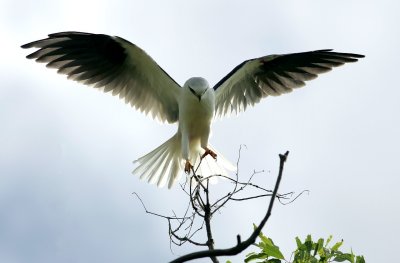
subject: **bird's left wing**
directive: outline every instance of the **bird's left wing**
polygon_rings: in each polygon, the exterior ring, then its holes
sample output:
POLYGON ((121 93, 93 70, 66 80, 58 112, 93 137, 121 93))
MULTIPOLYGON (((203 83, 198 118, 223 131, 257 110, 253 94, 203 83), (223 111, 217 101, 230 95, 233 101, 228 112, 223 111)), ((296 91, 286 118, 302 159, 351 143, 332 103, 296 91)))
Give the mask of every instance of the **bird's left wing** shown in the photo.
POLYGON ((26 58, 46 63, 48 67, 58 69, 58 73, 65 74, 71 79, 101 89, 105 92, 110 92, 114 95, 118 95, 137 109, 161 121, 172 123, 178 121, 178 95, 181 87, 148 55, 142 49, 122 38, 99 34, 76 32, 63 32, 50 34, 48 38, 36 41, 23 45, 22 48, 40 48, 26 58))
POLYGON ((349 62, 355 62, 364 55, 332 52, 332 50, 318 50, 315 51, 282 55, 272 55, 249 60, 245 61, 233 69, 230 73, 217 83, 214 87, 216 94, 216 116, 222 116, 233 112, 237 113, 246 109, 248 105, 253 105, 268 96, 276 96, 290 92, 295 88, 304 86, 306 81, 316 78, 318 74, 326 72, 333 68, 349 62))

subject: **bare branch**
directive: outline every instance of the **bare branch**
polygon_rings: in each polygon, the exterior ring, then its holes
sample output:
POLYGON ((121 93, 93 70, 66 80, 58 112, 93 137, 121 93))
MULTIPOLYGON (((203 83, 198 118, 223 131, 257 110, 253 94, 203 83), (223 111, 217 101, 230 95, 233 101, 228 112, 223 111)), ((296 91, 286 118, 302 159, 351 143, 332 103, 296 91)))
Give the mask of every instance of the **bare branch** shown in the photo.
POLYGON ((293 202, 298 198, 305 193, 309 194, 310 191, 308 190, 304 190, 301 192, 296 196, 294 198, 287 202, 282 202, 279 198, 279 202, 283 205, 286 205, 291 203, 293 202))
POLYGON ((259 225, 253 232, 249 238, 242 242, 239 235, 237 239, 238 242, 236 246, 226 249, 205 250, 192 253, 182 256, 170 262, 175 263, 184 262, 195 259, 209 257, 225 256, 234 255, 238 254, 244 250, 256 241, 257 237, 260 233, 265 224, 268 220, 271 215, 274 202, 277 195, 283 172, 284 164, 289 153, 288 151, 284 154, 279 154, 280 160, 279 173, 273 192, 272 196, 269 203, 267 213, 261 221, 259 225))
MULTIPOLYGON (((214 263, 219 261, 217 256, 238 254, 257 239, 257 235, 253 233, 248 239, 243 242, 238 234, 238 242, 236 246, 229 249, 221 250, 216 250, 211 228, 211 219, 215 212, 219 211, 229 201, 243 201, 270 196, 271 198, 267 215, 269 217, 273 202, 275 198, 282 204, 288 204, 292 202, 305 192, 304 191, 297 195, 294 200, 285 203, 281 200, 293 198, 294 192, 282 194, 277 194, 277 189, 282 175, 283 165, 289 152, 284 155, 279 155, 281 159, 279 173, 277 183, 274 191, 267 189, 256 184, 252 183, 254 176, 265 171, 254 171, 246 181, 239 181, 239 164, 241 153, 241 146, 237 163, 237 169, 236 176, 233 178, 223 175, 216 175, 204 176, 195 174, 199 168, 200 164, 191 168, 191 176, 186 180, 184 184, 180 184, 181 188, 189 199, 184 215, 179 218, 172 209, 172 216, 167 216, 149 211, 138 194, 134 193, 141 203, 146 213, 168 220, 168 231, 170 239, 170 247, 172 252, 172 245, 181 246, 186 243, 190 243, 197 246, 207 246, 209 254, 200 254, 205 252, 197 252, 183 257, 191 257, 190 255, 196 255, 193 257, 186 260, 203 257, 209 257, 214 263), (209 179, 213 177, 220 177, 227 180, 232 183, 232 190, 221 197, 211 198, 209 179), (192 239, 205 226, 207 241, 199 241, 192 239), (246 189, 251 188, 251 196, 244 195, 246 189), (257 190, 259 193, 252 191, 257 190)), ((260 231, 265 222, 262 221, 260 231)), ((172 261, 175 262, 185 262, 185 258, 184 261, 172 261)), ((181 258, 175 260, 180 260, 181 258)))
POLYGON ((272 194, 263 194, 259 195, 253 196, 241 198, 230 198, 230 200, 237 201, 244 201, 248 200, 255 199, 263 197, 272 196, 272 194))
MULTIPOLYGON (((206 227, 207 238, 207 242, 206 243, 210 251, 214 250, 214 240, 212 235, 211 226, 211 216, 212 216, 210 204, 209 199, 209 193, 208 189, 209 185, 209 180, 207 177, 206 186, 207 187, 205 191, 206 197, 206 203, 204 209, 204 220, 206 227)), ((219 262, 216 256, 210 256, 210 258, 214 263, 218 263, 219 262)))
POLYGON ((136 195, 137 199, 138 198, 142 205, 146 213, 150 214, 163 218, 170 220, 178 220, 187 219, 190 217, 172 217, 166 216, 156 213, 152 212, 148 210, 147 209, 139 195, 135 192, 131 193, 135 195, 136 195))
MULTIPOLYGON (((207 246, 207 244, 205 243, 200 243, 192 240, 192 238, 198 231, 202 229, 202 227, 200 227, 200 228, 193 232, 189 237, 187 236, 181 237, 176 234, 176 231, 171 231, 170 234, 176 239, 180 241, 181 241, 181 243, 177 243, 173 242, 175 244, 179 246, 185 243, 186 242, 188 242, 197 246, 207 246)), ((171 230, 171 225, 169 220, 169 226, 171 230)))

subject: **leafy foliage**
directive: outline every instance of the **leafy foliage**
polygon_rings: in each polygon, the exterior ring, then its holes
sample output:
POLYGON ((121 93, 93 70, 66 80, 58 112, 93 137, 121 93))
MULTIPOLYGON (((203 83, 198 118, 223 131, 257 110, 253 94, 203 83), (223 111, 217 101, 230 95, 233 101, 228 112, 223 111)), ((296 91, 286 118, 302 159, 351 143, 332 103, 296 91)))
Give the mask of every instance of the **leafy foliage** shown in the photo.
POLYGON ((296 239, 297 249, 293 252, 289 262, 285 259, 278 246, 273 243, 272 239, 267 237, 261 232, 259 236, 261 241, 255 245, 262 251, 258 252, 252 252, 247 255, 244 262, 259 263, 281 263, 285 262, 292 263, 319 263, 340 262, 361 263, 365 263, 364 256, 356 256, 352 251, 349 253, 345 253, 339 250, 343 243, 343 240, 335 243, 332 247, 330 243, 332 240, 332 235, 325 241, 322 237, 315 242, 309 234, 303 243, 297 236, 296 239), (293 256, 293 262, 291 260, 293 256))

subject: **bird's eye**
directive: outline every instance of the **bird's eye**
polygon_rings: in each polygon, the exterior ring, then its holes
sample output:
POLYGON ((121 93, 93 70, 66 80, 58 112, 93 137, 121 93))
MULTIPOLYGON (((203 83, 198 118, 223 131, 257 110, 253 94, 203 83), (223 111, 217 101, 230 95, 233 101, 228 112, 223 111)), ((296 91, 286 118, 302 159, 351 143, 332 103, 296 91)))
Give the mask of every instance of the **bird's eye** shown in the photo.
POLYGON ((196 95, 196 93, 189 85, 188 87, 193 94, 196 95))

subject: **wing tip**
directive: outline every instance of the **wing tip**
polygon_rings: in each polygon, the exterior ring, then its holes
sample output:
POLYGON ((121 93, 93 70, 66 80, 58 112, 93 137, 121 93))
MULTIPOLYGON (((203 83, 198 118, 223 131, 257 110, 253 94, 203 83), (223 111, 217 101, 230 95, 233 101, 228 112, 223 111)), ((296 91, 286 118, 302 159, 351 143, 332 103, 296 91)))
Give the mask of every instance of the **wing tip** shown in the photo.
POLYGON ((67 37, 73 35, 94 35, 94 33, 89 33, 77 31, 62 31, 64 32, 60 32, 48 34, 48 37, 51 38, 67 37))
MULTIPOLYGON (((358 58, 363 58, 366 56, 362 54, 352 53, 336 52, 335 53, 334 49, 320 49, 322 50, 317 50, 313 52, 321 52, 340 55, 353 58, 357 59, 358 58)), ((357 61, 356 59, 354 62, 357 61)))
POLYGON ((28 44, 24 44, 20 46, 21 48, 26 49, 31 47, 30 44, 31 43, 26 43, 28 44))
POLYGON ((32 41, 34 42, 30 42, 22 45, 20 47, 24 49, 27 49, 35 47, 35 45, 36 45, 38 41, 32 41))
POLYGON ((76 31, 62 31, 64 32, 60 32, 48 34, 48 38, 43 39, 27 43, 20 46, 21 48, 26 49, 36 47, 36 44, 38 44, 44 41, 57 38, 70 37, 76 35, 95 35, 92 33, 88 33, 76 31))

